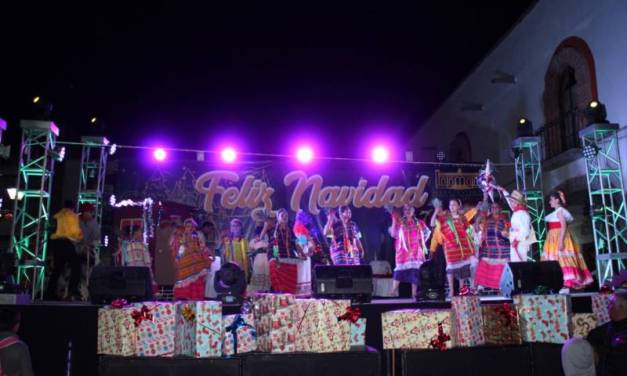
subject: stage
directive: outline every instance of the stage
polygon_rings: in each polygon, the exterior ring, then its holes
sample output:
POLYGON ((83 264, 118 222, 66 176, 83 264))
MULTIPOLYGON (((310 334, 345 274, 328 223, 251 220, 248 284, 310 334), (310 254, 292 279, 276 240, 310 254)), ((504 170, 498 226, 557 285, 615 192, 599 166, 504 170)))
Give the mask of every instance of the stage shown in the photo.
MULTIPOLYGON (((153 373, 156 364, 163 364, 166 369, 182 367, 186 370, 205 364, 214 364, 209 369, 237 367, 246 375, 246 364, 276 364, 267 369, 295 369, 294 367, 282 368, 294 359, 301 359, 293 364, 307 364, 302 359, 311 359, 311 364, 317 364, 316 359, 332 359, 324 373, 331 375, 341 371, 343 375, 352 374, 345 364, 353 364, 356 370, 361 362, 376 362, 378 375, 431 375, 429 369, 438 370, 435 365, 441 363, 439 374, 452 374, 456 370, 483 370, 491 358, 495 363, 505 359, 517 359, 522 356, 534 374, 557 374, 553 372, 536 372, 539 367, 556 370, 560 368, 559 345, 539 344, 524 344, 520 346, 461 348, 442 353, 433 350, 415 351, 382 351, 381 312, 402 309, 431 308, 450 308, 450 302, 417 303, 409 299, 378 299, 368 303, 355 305, 361 308, 362 316, 367 319, 366 340, 368 350, 358 349, 349 353, 325 354, 247 354, 234 360, 224 359, 190 359, 182 358, 166 359, 99 357, 97 353, 97 313, 99 306, 85 303, 48 302, 44 301, 19 306, 22 310, 22 323, 19 334, 30 348, 35 373, 39 375, 95 375, 99 374, 108 375, 111 369, 142 369, 143 365, 149 366, 153 375, 175 373, 153 373), (538 350, 542 353, 543 357, 537 358, 538 350), (422 364, 419 368, 414 364, 422 364)), ((589 294, 571 294, 571 309, 573 313, 592 312, 589 294)), ((508 302, 500 297, 482 297, 482 304, 508 302)), ((223 314, 239 313, 240 307, 235 305, 224 305, 223 314)), ((308 376, 310 367, 298 373, 308 376)), ((373 366, 369 366, 369 375, 373 366)))

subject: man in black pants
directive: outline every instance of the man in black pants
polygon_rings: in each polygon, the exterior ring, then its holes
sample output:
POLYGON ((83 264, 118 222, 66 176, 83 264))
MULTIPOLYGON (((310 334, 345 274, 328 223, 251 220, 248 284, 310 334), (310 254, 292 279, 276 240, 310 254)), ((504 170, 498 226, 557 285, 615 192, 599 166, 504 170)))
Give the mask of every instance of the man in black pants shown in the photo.
POLYGON ((54 264, 50 278, 47 291, 48 299, 58 299, 57 292, 57 286, 59 277, 63 274, 66 264, 70 265, 71 271, 68 292, 68 297, 72 300, 80 300, 81 296, 78 287, 80 279, 81 267, 80 259, 76 251, 76 243, 82 239, 82 233, 80 228, 78 215, 74 212, 74 203, 67 200, 64 204, 64 208, 54 215, 56 222, 56 232, 50 237, 49 244, 49 248, 52 254, 54 264))

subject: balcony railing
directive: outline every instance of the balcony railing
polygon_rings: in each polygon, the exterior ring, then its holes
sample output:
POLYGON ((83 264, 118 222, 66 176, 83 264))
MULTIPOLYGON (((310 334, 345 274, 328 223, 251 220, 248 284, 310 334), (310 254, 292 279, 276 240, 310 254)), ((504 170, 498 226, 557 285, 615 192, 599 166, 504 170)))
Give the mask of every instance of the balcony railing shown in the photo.
POLYGON ((550 159, 570 149, 580 147, 580 140, 578 136, 578 131, 586 126, 587 120, 583 111, 577 110, 567 114, 561 119, 546 124, 535 133, 542 138, 543 151, 544 159, 550 159))

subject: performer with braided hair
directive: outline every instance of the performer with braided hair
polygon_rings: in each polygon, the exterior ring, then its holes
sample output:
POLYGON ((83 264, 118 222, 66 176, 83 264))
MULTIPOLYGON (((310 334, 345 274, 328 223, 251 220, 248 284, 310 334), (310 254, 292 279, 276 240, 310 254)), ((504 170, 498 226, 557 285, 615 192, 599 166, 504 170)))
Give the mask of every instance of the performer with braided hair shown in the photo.
POLYGON ((547 223, 548 231, 546 240, 544 244, 544 251, 542 255, 542 261, 558 261, 563 273, 564 287, 560 293, 568 293, 570 289, 582 289, 593 282, 593 278, 586 265, 581 253, 579 246, 572 237, 567 225, 573 221, 573 217, 569 211, 565 208, 566 204, 566 199, 563 191, 554 191, 549 196, 549 205, 555 210, 544 218, 547 223))

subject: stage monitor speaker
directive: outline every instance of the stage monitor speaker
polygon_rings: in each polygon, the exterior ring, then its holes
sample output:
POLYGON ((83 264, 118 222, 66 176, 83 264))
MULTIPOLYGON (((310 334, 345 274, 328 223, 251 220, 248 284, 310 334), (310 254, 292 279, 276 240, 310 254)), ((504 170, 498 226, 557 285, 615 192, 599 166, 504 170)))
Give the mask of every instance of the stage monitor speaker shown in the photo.
POLYGON ((89 282, 89 292, 92 303, 97 304, 109 304, 113 299, 122 298, 128 301, 142 301, 152 299, 152 282, 149 268, 145 267, 112 267, 98 266, 93 269, 90 275, 89 282))
POLYGON ((543 261, 541 262, 510 262, 509 267, 513 276, 513 289, 512 294, 532 293, 540 286, 545 286, 551 293, 558 293, 563 286, 563 274, 560 266, 557 261, 543 261))
POLYGON ((445 283, 446 277, 444 268, 433 259, 424 262, 421 266, 418 273, 419 285, 419 291, 416 297, 417 301, 421 302, 436 301, 445 301, 445 283))
POLYGON ((315 298, 348 299, 359 302, 368 302, 371 300, 373 291, 372 268, 370 265, 339 265, 333 266, 319 265, 314 267, 313 289, 315 298))

